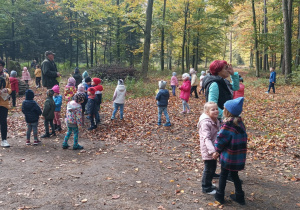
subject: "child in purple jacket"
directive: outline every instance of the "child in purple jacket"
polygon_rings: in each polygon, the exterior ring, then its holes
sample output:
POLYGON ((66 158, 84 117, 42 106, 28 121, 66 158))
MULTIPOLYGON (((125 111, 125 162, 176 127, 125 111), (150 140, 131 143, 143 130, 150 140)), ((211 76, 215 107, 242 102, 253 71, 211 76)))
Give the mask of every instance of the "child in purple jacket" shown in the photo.
POLYGON ((219 113, 217 104, 213 102, 207 102, 204 106, 204 113, 200 116, 198 124, 200 141, 200 144, 202 159, 204 162, 204 169, 202 177, 202 192, 209 194, 216 194, 216 187, 212 184, 212 180, 215 173, 217 164, 217 160, 213 156, 216 152, 214 146, 214 142, 217 136, 219 128, 219 124, 218 115, 219 113))
MULTIPOLYGON (((230 195, 231 199, 242 205, 245 205, 244 192, 242 189, 242 184, 239 178, 238 171, 243 170, 245 166, 246 157, 247 149, 247 135, 246 130, 241 118, 239 115, 241 114, 243 105, 244 97, 240 97, 235 99, 225 102, 223 116, 224 116, 223 125, 222 125, 215 142, 215 147, 217 152, 220 156, 221 172, 219 180, 219 188, 215 195, 215 199, 222 204, 224 203, 224 195, 226 184, 226 180, 230 171, 235 187, 235 194, 230 195)), ((214 155, 215 159, 218 155, 214 155)))

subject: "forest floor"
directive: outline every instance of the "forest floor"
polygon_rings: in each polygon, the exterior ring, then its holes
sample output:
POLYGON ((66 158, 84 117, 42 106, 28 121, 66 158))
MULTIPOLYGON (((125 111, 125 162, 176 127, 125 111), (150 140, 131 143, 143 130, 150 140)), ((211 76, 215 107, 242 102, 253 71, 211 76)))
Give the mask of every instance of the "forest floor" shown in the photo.
MULTIPOLYGON (((176 97, 170 97, 168 108, 172 126, 168 128, 157 126, 157 108, 154 96, 126 100, 124 120, 110 120, 112 109, 112 102, 102 103, 101 114, 102 123, 95 131, 87 132, 87 121, 85 130, 80 132, 79 143, 85 147, 83 151, 63 150, 61 146, 66 130, 63 124, 63 131, 56 136, 42 140, 42 144, 37 146, 26 146, 26 124, 22 113, 20 109, 23 97, 18 98, 18 108, 10 111, 8 119, 9 128, 8 141, 12 147, 1 149, 0 154, 1 180, 0 209, 43 209, 47 210, 76 209, 150 209, 183 209, 187 210, 214 209, 300 209, 300 147, 299 143, 300 123, 300 87, 284 86, 277 86, 277 94, 268 94, 264 93, 267 87, 246 86, 243 116, 249 137, 246 169, 239 173, 242 180, 246 198, 246 205, 242 206, 230 201, 229 196, 234 190, 234 184, 228 183, 226 189, 226 203, 221 206, 214 202, 213 196, 201 193, 201 178, 203 167, 199 146, 199 138, 196 125, 206 99, 201 94, 199 100, 192 97, 189 102, 192 112, 185 115, 180 114, 182 108, 178 90, 176 97)), ((41 89, 36 90, 37 95, 35 98, 42 107, 45 96, 41 89)), ((43 134, 43 123, 40 119, 39 134, 43 134)), ((219 180, 214 180, 217 186, 219 180)), ((216 172, 220 171, 219 164, 216 172)))

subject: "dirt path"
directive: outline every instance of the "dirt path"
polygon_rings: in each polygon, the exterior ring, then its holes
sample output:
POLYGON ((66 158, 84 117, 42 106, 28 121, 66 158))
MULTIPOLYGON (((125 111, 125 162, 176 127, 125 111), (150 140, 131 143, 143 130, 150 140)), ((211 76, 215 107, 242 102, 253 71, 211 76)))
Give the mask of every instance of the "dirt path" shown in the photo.
MULTIPOLYGON (((171 97, 169 112, 171 118, 172 128, 156 127, 156 108, 154 98, 150 98, 129 100, 125 109, 125 121, 118 121, 110 122, 109 117, 112 109, 110 103, 103 104, 102 113, 102 125, 93 133, 81 132, 79 141, 86 149, 82 151, 63 150, 61 146, 65 131, 61 133, 55 138, 44 139, 40 146, 25 146, 25 124, 21 114, 17 112, 10 116, 10 126, 22 126, 23 129, 10 130, 8 139, 12 147, 0 151, 1 165, 1 182, 0 209, 145 209, 217 209, 213 197, 201 192, 201 177, 203 165, 199 151, 196 123, 202 109, 204 98, 196 99, 192 98, 190 104, 193 111, 190 115, 180 115, 181 104, 178 98, 171 97)), ((267 154, 250 148, 248 153, 246 169, 239 174, 244 183, 243 187, 246 194, 246 206, 242 207, 236 203, 232 203, 228 198, 234 188, 232 183, 228 183, 226 189, 226 197, 228 201, 222 208, 227 209, 298 209, 300 204, 300 191, 299 182, 287 178, 291 175, 299 178, 299 159, 290 157, 299 151, 299 142, 296 142, 296 149, 291 145, 287 146, 282 153, 267 154)), ((256 140, 266 133, 254 128, 248 119, 251 132, 249 143, 252 148, 254 136, 256 140)), ((245 115, 251 117, 250 107, 254 105, 249 102, 245 110, 245 115)), ((283 97, 273 97, 274 103, 279 102, 283 97)), ((262 142, 256 142, 258 146, 262 142)))

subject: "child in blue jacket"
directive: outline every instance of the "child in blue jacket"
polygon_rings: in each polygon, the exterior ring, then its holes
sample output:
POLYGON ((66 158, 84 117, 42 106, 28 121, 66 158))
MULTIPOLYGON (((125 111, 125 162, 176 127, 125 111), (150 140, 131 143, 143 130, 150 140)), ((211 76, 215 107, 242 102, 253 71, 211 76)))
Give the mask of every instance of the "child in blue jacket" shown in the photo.
POLYGON ((60 114, 61 110, 62 100, 62 96, 58 94, 60 93, 59 87, 60 86, 56 85, 51 89, 54 91, 53 99, 55 103, 55 107, 53 123, 54 123, 54 128, 56 131, 60 131, 62 130, 61 125, 60 117, 62 116, 60 114))
POLYGON ((159 90, 156 96, 157 103, 158 107, 158 125, 161 125, 161 119, 162 113, 163 111, 166 118, 166 123, 163 125, 168 127, 171 126, 170 120, 169 117, 167 110, 168 103, 169 97, 169 91, 165 89, 167 82, 165 81, 159 81, 159 90))
POLYGON ((34 92, 32 90, 28 89, 25 94, 25 99, 22 104, 22 112, 24 113, 26 122, 27 124, 27 136, 26 145, 30 145, 30 138, 31 132, 33 129, 34 141, 34 145, 36 145, 41 142, 38 139, 38 128, 37 130, 39 117, 42 113, 42 111, 38 104, 33 100, 34 96, 34 92))
POLYGON ((271 73, 270 74, 269 83, 269 87, 267 92, 265 93, 269 93, 271 88, 273 89, 273 93, 275 94, 275 90, 276 76, 275 67, 271 67, 270 70, 271 73))

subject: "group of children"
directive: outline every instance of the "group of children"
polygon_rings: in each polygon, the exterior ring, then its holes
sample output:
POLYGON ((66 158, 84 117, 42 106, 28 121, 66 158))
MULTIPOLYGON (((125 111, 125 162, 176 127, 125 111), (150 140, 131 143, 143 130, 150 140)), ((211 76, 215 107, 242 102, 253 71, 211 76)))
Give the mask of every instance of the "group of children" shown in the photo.
MULTIPOLYGON (((62 146, 64 150, 69 147, 68 142, 71 134, 74 133, 74 140, 73 149, 75 150, 84 148, 78 144, 78 128, 81 128, 84 123, 84 115, 87 114, 87 117, 90 121, 90 126, 88 130, 96 129, 98 124, 100 123, 100 117, 99 113, 102 100, 102 94, 103 88, 100 78, 90 78, 87 72, 85 71, 82 76, 83 79, 79 85, 75 78, 70 77, 64 91, 64 98, 67 104, 65 122, 68 129, 62 146), (75 87, 77 83, 79 87, 75 87)), ((27 90, 25 94, 25 99, 22 104, 22 112, 24 113, 27 126, 27 134, 26 145, 30 145, 30 138, 31 132, 33 129, 34 143, 32 144, 36 145, 41 142, 38 139, 37 131, 39 116, 41 115, 44 120, 45 134, 40 137, 45 138, 53 136, 56 136, 56 131, 62 131, 61 122, 61 108, 63 101, 63 97, 60 93, 60 87, 56 85, 47 91, 43 109, 43 111, 34 100, 34 92, 30 89, 27 90), (51 128, 51 132, 50 134, 49 123, 51 128)), ((115 119, 115 115, 119 107, 120 109, 120 119, 123 120, 123 113, 126 90, 123 79, 120 79, 116 88, 113 99, 114 103, 114 110, 111 119, 115 119)), ((78 69, 74 71, 78 74, 78 69)))

